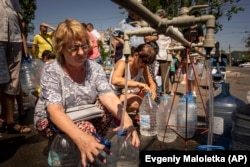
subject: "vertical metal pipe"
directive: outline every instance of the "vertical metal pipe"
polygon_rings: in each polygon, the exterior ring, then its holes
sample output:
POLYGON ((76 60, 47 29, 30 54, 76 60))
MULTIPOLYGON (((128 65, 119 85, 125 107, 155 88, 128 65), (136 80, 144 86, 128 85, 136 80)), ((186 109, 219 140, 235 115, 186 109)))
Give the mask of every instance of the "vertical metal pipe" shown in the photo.
POLYGON ((209 114, 209 121, 208 132, 207 145, 212 145, 213 143, 213 125, 214 109, 214 99, 213 88, 213 84, 211 70, 210 53, 211 49, 210 48, 208 49, 207 50, 206 64, 207 68, 207 77, 208 77, 207 79, 208 83, 207 83, 209 87, 209 108, 208 106, 209 114))

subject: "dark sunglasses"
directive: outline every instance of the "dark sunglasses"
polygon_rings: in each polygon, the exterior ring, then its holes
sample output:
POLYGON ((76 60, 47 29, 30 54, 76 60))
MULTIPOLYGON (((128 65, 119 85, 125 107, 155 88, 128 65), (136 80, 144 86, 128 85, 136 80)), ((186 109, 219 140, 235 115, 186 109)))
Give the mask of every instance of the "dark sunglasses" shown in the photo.
POLYGON ((143 63, 143 64, 147 65, 152 63, 149 61, 148 61, 147 57, 149 56, 147 55, 139 54, 139 59, 140 57, 143 63))

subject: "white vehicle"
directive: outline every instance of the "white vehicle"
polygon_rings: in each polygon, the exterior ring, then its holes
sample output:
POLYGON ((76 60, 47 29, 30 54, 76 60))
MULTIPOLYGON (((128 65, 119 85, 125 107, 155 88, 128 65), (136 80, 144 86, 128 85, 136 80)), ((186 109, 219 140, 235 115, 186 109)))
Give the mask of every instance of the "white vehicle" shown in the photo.
POLYGON ((250 62, 246 62, 244 63, 239 65, 239 67, 250 67, 250 62))
POLYGON ((226 79, 226 67, 222 66, 218 66, 220 67, 213 67, 211 73, 213 77, 213 82, 216 83, 220 83, 225 81, 226 79))

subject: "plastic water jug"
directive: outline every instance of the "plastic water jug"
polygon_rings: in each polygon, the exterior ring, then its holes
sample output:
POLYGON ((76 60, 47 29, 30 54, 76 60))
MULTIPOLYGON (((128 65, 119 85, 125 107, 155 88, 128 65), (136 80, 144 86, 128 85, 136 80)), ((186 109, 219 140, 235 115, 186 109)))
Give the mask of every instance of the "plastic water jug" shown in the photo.
POLYGON ((108 156, 108 161, 107 166, 112 167, 138 167, 139 165, 139 148, 134 147, 131 143, 131 140, 126 140, 127 131, 122 129, 120 130, 118 130, 115 136, 111 139, 112 147, 111 149, 112 155, 108 156))
POLYGON ((176 108, 177 116, 177 132, 184 138, 191 138, 194 136, 196 129, 195 130, 197 123, 197 106, 194 100, 193 94, 189 93, 186 95, 185 95, 181 98, 179 103, 176 108), (187 106, 186 104, 187 102, 187 106))
MULTIPOLYGON (((222 83, 222 89, 220 94, 214 97, 214 111, 213 128, 214 140, 213 145, 218 145, 223 146, 226 150, 231 149, 232 137, 231 139, 232 121, 231 116, 233 111, 238 107, 245 105, 244 101, 241 100, 236 97, 231 95, 230 92, 230 84, 228 83, 222 83)), ((207 101, 206 105, 208 110, 209 102, 209 101, 207 101)))
POLYGON ((170 143, 176 140, 177 136, 176 132, 173 131, 174 130, 176 131, 176 125, 177 123, 176 114, 175 110, 172 110, 171 114, 170 111, 170 106, 171 108, 170 98, 168 95, 164 94, 163 94, 160 99, 160 102, 157 113, 157 137, 159 141, 164 141, 162 142, 170 143))
POLYGON ((140 134, 144 136, 155 136, 157 133, 157 119, 156 115, 157 111, 158 108, 156 103, 151 97, 151 93, 147 92, 144 97, 142 102, 139 108, 140 124, 140 134))

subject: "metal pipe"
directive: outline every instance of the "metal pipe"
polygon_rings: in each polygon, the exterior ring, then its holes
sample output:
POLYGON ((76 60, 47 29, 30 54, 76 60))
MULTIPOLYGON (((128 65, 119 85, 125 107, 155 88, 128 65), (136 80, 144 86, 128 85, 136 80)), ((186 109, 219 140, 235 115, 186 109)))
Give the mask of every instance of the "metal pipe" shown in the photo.
POLYGON ((132 11, 139 16, 144 20, 150 24, 150 26, 154 28, 157 27, 160 22, 161 18, 158 16, 154 14, 148 9, 136 0, 110 0, 112 1, 128 10, 132 11))
MULTIPOLYGON (((159 32, 155 29, 148 27, 144 27, 139 29, 133 30, 125 30, 124 33, 124 39, 127 34, 128 39, 131 36, 135 35, 139 36, 143 36, 150 35, 154 33, 155 33, 159 32)), ((171 26, 169 26, 165 31, 165 33, 167 36, 171 36, 173 38, 177 41, 181 43, 183 43, 181 44, 187 47, 191 47, 190 46, 191 43, 185 39, 182 35, 171 26)))
MULTIPOLYGON (((210 53, 215 44, 214 32, 215 24, 215 17, 212 15, 205 15, 198 17, 187 15, 191 10, 184 11, 184 13, 182 16, 176 17, 171 20, 166 19, 162 19, 158 16, 154 14, 148 9, 140 3, 139 3, 135 0, 110 0, 112 1, 128 10, 132 11, 144 20, 153 28, 159 33, 157 34, 164 34, 171 37, 176 40, 180 42, 185 46, 189 46, 190 48, 190 43, 182 39, 179 35, 175 34, 173 28, 169 28, 170 26, 179 27, 184 27, 192 25, 196 23, 202 23, 206 25, 206 31, 205 38, 203 42, 203 46, 205 49, 207 53, 206 54, 206 61, 208 69, 208 76, 211 77, 210 68, 210 53)), ((213 131, 212 127, 213 115, 213 92, 212 81, 210 77, 209 90, 210 88, 209 98, 210 96, 209 105, 209 126, 208 141, 208 145, 212 145, 212 137, 213 131)), ((128 49, 126 48, 123 50, 125 51, 128 49)))
MULTIPOLYGON (((176 17, 171 20, 166 19, 162 19, 158 16, 154 14, 148 9, 140 3, 139 3, 135 0, 110 0, 112 1, 128 10, 132 11, 139 16, 144 20, 153 28, 157 30, 158 34, 164 34, 170 36, 178 41, 174 35, 170 33, 171 31, 172 30, 167 30, 169 26, 182 27, 190 26, 191 25, 197 23, 201 23, 206 24, 206 29, 207 29, 204 42, 204 48, 213 48, 214 46, 214 35, 215 21, 215 17, 212 15, 205 15, 198 17, 186 15, 181 15, 183 16, 176 17)), ((183 45, 187 46, 188 45, 185 41, 183 45)))

